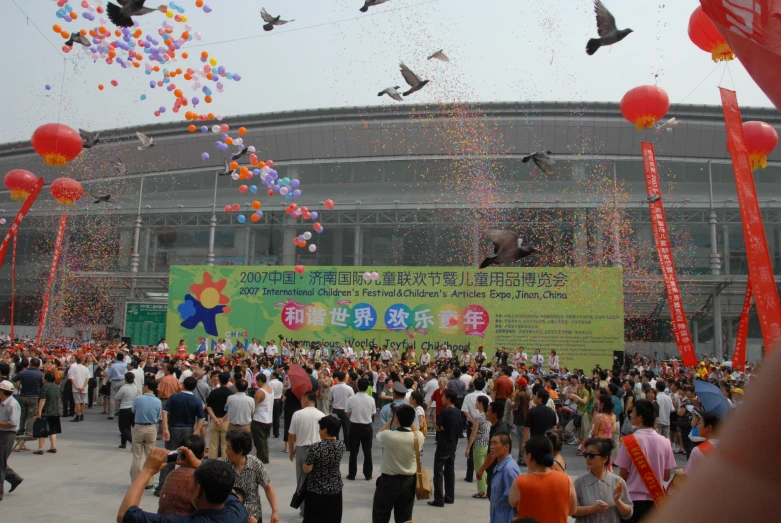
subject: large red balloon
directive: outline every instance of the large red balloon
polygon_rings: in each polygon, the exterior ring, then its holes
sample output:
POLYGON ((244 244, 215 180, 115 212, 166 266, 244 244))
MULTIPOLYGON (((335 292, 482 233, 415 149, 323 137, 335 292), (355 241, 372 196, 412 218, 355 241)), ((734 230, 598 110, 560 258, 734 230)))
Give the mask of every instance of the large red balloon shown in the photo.
POLYGON ((51 194, 60 204, 67 205, 74 205, 82 196, 84 191, 80 183, 75 180, 68 178, 59 178, 53 181, 50 187, 51 194))
POLYGON ((702 50, 710 53, 714 62, 729 61, 734 59, 734 54, 731 48, 709 17, 706 15, 701 6, 698 6, 692 14, 690 18, 688 29, 688 35, 693 43, 702 50))
POLYGON ((34 133, 31 140, 31 144, 34 149, 43 159, 47 165, 56 166, 63 166, 82 152, 82 139, 78 132, 66 125, 54 123, 50 123, 38 127, 34 133))
POLYGON ((767 123, 759 121, 749 121, 743 123, 743 129, 746 146, 749 154, 752 170, 756 171, 758 168, 767 168, 767 157, 775 148, 778 142, 779 138, 775 129, 767 123))
POLYGON ((669 99, 667 93, 662 89, 656 86, 647 85, 637 87, 627 92, 622 99, 620 105, 620 109, 625 118, 629 121, 635 124, 637 129, 640 130, 651 127, 669 111, 670 105, 669 99))
POLYGON ((11 199, 17 201, 24 201, 35 189, 37 183, 37 179, 34 174, 22 169, 15 169, 7 173, 4 178, 4 183, 6 187, 10 192, 11 199))

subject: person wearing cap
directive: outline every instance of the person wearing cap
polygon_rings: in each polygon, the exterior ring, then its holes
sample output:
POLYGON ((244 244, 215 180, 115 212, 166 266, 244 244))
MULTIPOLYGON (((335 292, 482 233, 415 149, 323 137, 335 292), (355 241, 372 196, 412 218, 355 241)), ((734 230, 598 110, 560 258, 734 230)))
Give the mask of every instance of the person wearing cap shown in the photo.
POLYGON ((21 408, 17 400, 13 397, 14 387, 11 381, 5 380, 0 383, 0 500, 3 500, 4 482, 9 482, 11 486, 8 492, 13 492, 24 479, 14 472, 8 465, 8 460, 11 454, 13 448, 16 432, 20 425, 21 413, 21 408))
POLYGON ((405 405, 405 398, 407 390, 403 383, 398 381, 393 383, 393 401, 382 408, 380 412, 380 421, 383 425, 394 418, 394 413, 401 405, 405 405))

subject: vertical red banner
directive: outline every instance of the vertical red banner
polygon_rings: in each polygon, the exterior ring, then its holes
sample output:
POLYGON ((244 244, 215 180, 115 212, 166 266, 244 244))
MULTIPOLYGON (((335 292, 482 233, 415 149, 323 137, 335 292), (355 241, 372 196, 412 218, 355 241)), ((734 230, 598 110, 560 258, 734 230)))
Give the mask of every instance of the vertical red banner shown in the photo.
POLYGON ((733 352, 732 365, 734 370, 745 370, 746 352, 746 346, 749 322, 749 311, 751 306, 752 294, 752 287, 751 276, 748 277, 744 302, 737 332, 735 348, 733 352))
POLYGON ((653 143, 642 142, 643 163, 646 180, 647 193, 649 199, 656 200, 649 203, 651 224, 658 256, 664 279, 675 341, 683 362, 684 366, 696 366, 698 361, 690 334, 678 283, 663 205, 653 143))
POLYGON ((744 236, 750 280, 761 328, 766 355, 770 353, 781 339, 781 304, 776 286, 755 186, 743 133, 741 116, 735 92, 721 88, 720 90, 727 134, 727 147, 731 155, 744 236))
POLYGON ((54 252, 52 264, 46 292, 44 299, 36 342, 39 346, 45 324, 48 311, 50 295, 57 269, 63 243, 68 216, 63 214, 60 217, 59 227, 54 247, 54 252))
POLYGON ((11 306, 10 329, 10 338, 13 343, 14 340, 14 325, 15 303, 15 276, 17 245, 18 234, 14 234, 13 245, 12 257, 11 280, 11 306))
POLYGON ((15 235, 23 219, 26 215, 37 198, 44 184, 43 178, 39 178, 34 189, 30 194, 18 212, 0 246, 0 268, 2 267, 3 261, 10 241, 15 235))

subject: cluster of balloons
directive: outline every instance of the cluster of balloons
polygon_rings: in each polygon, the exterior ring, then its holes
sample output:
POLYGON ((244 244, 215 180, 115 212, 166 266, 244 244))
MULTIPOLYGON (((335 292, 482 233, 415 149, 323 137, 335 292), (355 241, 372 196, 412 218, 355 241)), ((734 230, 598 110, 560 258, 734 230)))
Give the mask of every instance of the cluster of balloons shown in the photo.
POLYGON ((376 272, 364 272, 363 277, 364 281, 374 281, 378 280, 379 276, 380 275, 376 272))
MULTIPOLYGON (((307 231, 302 234, 294 238, 293 241, 294 244, 299 247, 306 247, 307 243, 312 237, 312 232, 307 231)), ((312 254, 318 249, 315 243, 309 245, 308 249, 312 254)))

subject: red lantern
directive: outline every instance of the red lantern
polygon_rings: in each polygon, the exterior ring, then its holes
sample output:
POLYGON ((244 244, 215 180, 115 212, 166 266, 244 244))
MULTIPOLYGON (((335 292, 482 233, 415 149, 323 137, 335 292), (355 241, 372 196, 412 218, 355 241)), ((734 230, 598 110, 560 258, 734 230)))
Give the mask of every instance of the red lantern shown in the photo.
POLYGON ((745 141, 753 171, 767 167, 767 157, 775 148, 778 142, 779 137, 775 129, 770 125, 764 122, 758 121, 749 121, 743 123, 743 129, 745 141))
POLYGON ((37 178, 31 173, 25 170, 19 169, 15 169, 7 173, 4 178, 4 183, 6 187, 10 192, 11 199, 15 201, 22 201, 26 200, 30 193, 34 191, 37 183, 37 178))
POLYGON ((638 130, 652 127, 658 121, 669 111, 670 105, 669 99, 667 93, 662 89, 656 86, 647 85, 637 87, 627 92, 622 99, 620 105, 621 112, 627 120, 635 124, 638 130))
POLYGON ((82 152, 82 139, 78 132, 68 126, 61 124, 50 123, 40 126, 33 134, 31 141, 32 146, 37 153, 41 156, 47 165, 56 166, 63 166, 82 152))
POLYGON ((82 196, 84 191, 80 183, 70 178, 59 178, 53 181, 50 187, 51 195, 56 199, 58 203, 65 205, 74 205, 82 196))
POLYGON ((729 45, 719 32, 710 18, 706 15, 701 6, 698 6, 692 14, 689 21, 688 32, 689 37, 694 44, 702 50, 710 53, 714 62, 729 61, 734 59, 734 53, 729 45))

